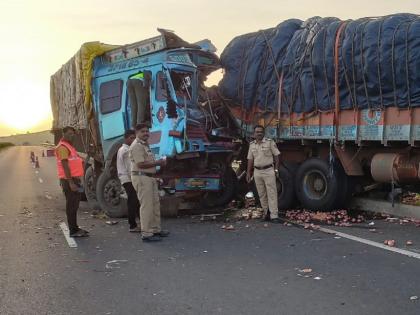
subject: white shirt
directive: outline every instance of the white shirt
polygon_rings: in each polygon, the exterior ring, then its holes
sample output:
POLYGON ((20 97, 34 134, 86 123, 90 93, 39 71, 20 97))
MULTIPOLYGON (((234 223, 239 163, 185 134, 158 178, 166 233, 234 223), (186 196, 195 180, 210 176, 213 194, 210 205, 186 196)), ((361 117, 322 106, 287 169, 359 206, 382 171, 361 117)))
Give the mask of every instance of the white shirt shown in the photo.
POLYGON ((129 182, 131 182, 131 162, 129 158, 129 148, 131 147, 124 143, 120 148, 118 151, 117 156, 117 170, 119 179, 122 185, 123 184, 129 182))

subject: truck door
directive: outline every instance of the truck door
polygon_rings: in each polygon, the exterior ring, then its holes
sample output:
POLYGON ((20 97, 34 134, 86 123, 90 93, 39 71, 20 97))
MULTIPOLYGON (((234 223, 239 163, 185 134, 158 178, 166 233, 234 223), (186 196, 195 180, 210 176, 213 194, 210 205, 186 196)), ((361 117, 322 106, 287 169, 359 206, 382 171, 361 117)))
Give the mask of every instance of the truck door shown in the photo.
POLYGON ((152 93, 153 97, 152 120, 153 121, 151 131, 152 140, 151 147, 154 147, 156 154, 158 151, 160 156, 164 155, 171 156, 175 153, 175 148, 173 139, 170 133, 176 126, 175 122, 177 119, 176 103, 170 105, 168 104, 170 89, 168 79, 169 73, 163 69, 156 72, 154 79, 154 83, 152 93))
POLYGON ((120 79, 115 80, 100 82, 99 91, 99 122, 103 141, 106 140, 118 137, 123 135, 125 131, 125 106, 121 106, 124 102, 123 98, 124 81, 120 79))

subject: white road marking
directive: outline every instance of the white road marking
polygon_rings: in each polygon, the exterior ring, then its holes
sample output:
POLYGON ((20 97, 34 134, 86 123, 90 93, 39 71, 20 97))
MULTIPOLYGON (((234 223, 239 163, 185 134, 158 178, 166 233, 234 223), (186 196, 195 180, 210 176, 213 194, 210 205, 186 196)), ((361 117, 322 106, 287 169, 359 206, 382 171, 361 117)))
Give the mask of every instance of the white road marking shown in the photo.
POLYGON ((365 239, 359 237, 344 233, 329 229, 325 228, 319 228, 318 230, 329 234, 333 234, 340 237, 348 239, 368 245, 386 250, 408 256, 409 257, 420 259, 420 254, 410 251, 398 248, 392 247, 390 247, 381 243, 376 242, 365 239))
POLYGON ((66 224, 67 223, 61 222, 59 226, 60 226, 61 230, 62 230, 65 237, 70 248, 77 248, 77 244, 74 238, 70 237, 69 234, 69 230, 66 224))
POLYGON ((39 182, 42 183, 43 183, 43 182, 42 178, 38 178, 39 182))

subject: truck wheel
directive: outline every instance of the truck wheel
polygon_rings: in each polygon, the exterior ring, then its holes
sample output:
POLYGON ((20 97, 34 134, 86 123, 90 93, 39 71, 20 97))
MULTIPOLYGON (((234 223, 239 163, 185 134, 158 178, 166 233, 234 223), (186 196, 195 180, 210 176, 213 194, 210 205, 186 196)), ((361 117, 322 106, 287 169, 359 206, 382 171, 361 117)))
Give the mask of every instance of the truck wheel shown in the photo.
POLYGON ((346 208, 349 206, 352 195, 354 191, 354 178, 351 177, 346 174, 342 166, 340 165, 335 168, 338 173, 338 182, 340 186, 340 188, 337 194, 336 205, 334 205, 338 208, 346 208))
POLYGON ((95 210, 100 210, 100 206, 96 195, 96 180, 93 168, 94 167, 90 166, 86 169, 84 181, 85 180, 84 186, 86 198, 90 207, 95 210))
POLYGON ((104 170, 98 178, 96 188, 97 196, 99 204, 101 208, 109 217, 114 218, 118 218, 126 216, 127 214, 126 208, 123 205, 123 199, 119 196, 121 196, 121 185, 119 180, 108 171, 104 170))
POLYGON ((279 169, 279 175, 277 179, 278 204, 278 210, 287 210, 294 206, 295 200, 295 191, 293 181, 293 175, 291 171, 285 167, 281 166, 279 169))
POLYGON ((316 158, 311 158, 302 164, 297 171, 295 184, 296 194, 303 207, 307 209, 328 211, 333 209, 336 203, 338 193, 339 173, 334 166, 332 172, 328 163, 322 159, 316 158))
POLYGON ((236 192, 237 181, 237 177, 233 169, 229 167, 226 170, 221 180, 221 190, 217 192, 206 192, 201 200, 201 206, 205 208, 210 208, 217 207, 225 205, 231 201, 234 197, 236 192))

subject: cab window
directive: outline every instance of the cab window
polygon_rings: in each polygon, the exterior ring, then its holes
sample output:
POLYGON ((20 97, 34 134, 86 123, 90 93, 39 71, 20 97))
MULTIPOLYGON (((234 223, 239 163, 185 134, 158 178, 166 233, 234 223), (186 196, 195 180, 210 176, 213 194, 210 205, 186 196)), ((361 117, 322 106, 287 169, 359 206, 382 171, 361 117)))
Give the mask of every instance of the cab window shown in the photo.
POLYGON ((164 73, 162 71, 158 71, 156 78, 157 76, 156 93, 156 99, 159 101, 167 101, 167 91, 164 73))
POLYGON ((112 81, 105 82, 100 85, 100 110, 101 114, 106 114, 114 112, 120 110, 121 106, 122 91, 123 85, 123 80, 114 80, 112 81))

